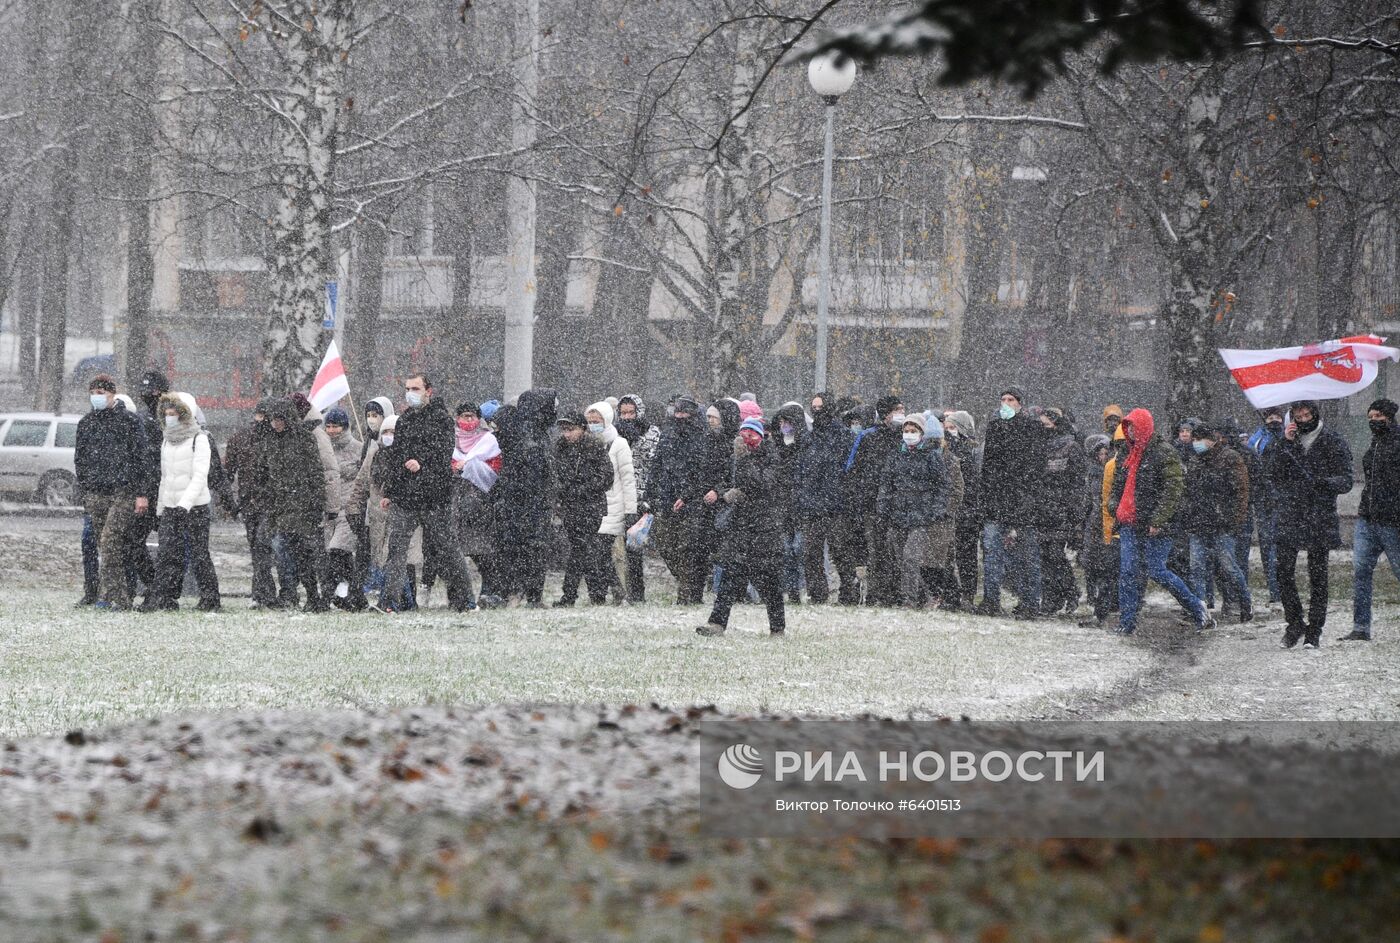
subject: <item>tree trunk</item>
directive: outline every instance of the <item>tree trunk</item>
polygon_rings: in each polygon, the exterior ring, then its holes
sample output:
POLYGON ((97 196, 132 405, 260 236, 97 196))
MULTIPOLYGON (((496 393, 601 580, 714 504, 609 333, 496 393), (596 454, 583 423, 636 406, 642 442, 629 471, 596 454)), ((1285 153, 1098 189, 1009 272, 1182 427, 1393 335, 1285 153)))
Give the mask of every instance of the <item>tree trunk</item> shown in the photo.
POLYGON ((68 306, 68 287, 76 182, 74 178, 76 167, 76 151, 66 147, 54 167, 51 182, 51 215, 48 236, 44 244, 44 276, 38 373, 35 396, 35 409, 62 413, 68 306))
MULTIPOLYGON (((1019 382, 1020 364, 1009 357, 1005 340, 1006 332, 1001 325, 1002 309, 998 299, 1007 234, 1005 191, 1008 182, 994 152, 987 163, 976 168, 972 178, 963 185, 969 188, 966 199, 968 205, 966 302, 959 355, 955 366, 953 396, 954 401, 978 405, 991 402, 996 392, 992 387, 1002 383, 1019 382)), ((974 141, 982 135, 973 134, 974 141)))
POLYGON ((359 249, 353 263, 356 267, 354 307, 347 329, 348 335, 346 369, 357 402, 362 404, 381 392, 380 384, 387 373, 380 361, 377 341, 380 330, 383 292, 383 274, 388 238, 385 227, 377 221, 366 219, 359 229, 359 249))
POLYGON ((615 219, 609 226, 608 237, 604 240, 602 257, 618 264, 603 264, 600 270, 593 311, 593 319, 600 327, 600 332, 614 339, 617 346, 612 371, 618 389, 642 394, 647 382, 646 356, 650 343, 647 331, 653 276, 640 262, 644 255, 631 250, 631 241, 624 223, 615 219))
POLYGON ((152 166, 150 154, 152 143, 149 133, 138 133, 133 136, 131 173, 129 178, 131 197, 127 212, 127 299, 125 369, 126 383, 129 388, 138 388, 141 376, 148 366, 151 322, 151 306, 154 284, 154 263, 151 242, 151 205, 148 201, 150 195, 152 166))
MULTIPOLYGON (((512 402, 533 385, 533 335, 536 292, 535 258, 536 198, 534 181, 511 175, 506 185, 507 259, 503 390, 507 402, 512 402)), ((535 124, 532 112, 538 88, 538 59, 540 47, 539 0, 514 0, 514 20, 513 24, 515 97, 512 106, 512 147, 521 150, 532 149, 535 142, 535 124)))
POLYGON ((309 24, 308 29, 287 31, 283 54, 293 68, 288 93, 282 96, 279 184, 279 198, 275 215, 270 279, 272 302, 263 348, 263 389, 280 394, 306 390, 318 369, 324 340, 325 283, 334 271, 331 218, 335 186, 335 158, 353 13, 353 0, 293 0, 287 5, 291 19, 309 24))
POLYGON ((41 289, 42 242, 35 238, 32 227, 20 266, 18 282, 18 298, 15 309, 18 323, 19 355, 18 364, 22 388, 33 388, 37 375, 37 332, 41 289))
POLYGON ((1219 362, 1215 347, 1213 323, 1215 293, 1202 262, 1181 255, 1171 259, 1168 294, 1160 313, 1165 322, 1168 344, 1168 396, 1164 418, 1173 423, 1189 415, 1213 416, 1210 374, 1219 362))

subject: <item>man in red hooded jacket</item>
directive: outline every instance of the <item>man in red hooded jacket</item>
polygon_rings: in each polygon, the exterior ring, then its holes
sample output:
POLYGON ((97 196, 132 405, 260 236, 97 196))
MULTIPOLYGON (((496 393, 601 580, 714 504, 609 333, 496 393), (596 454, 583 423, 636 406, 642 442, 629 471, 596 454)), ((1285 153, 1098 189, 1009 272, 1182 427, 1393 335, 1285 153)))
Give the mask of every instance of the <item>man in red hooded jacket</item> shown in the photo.
POLYGON ((1154 433, 1155 423, 1149 411, 1139 408, 1130 412, 1120 424, 1130 448, 1125 459, 1117 464, 1108 505, 1118 525, 1120 540, 1120 621, 1118 633, 1133 634, 1147 578, 1165 587, 1192 616, 1199 630, 1214 627, 1214 621, 1199 598, 1166 566, 1171 549, 1171 530, 1184 488, 1184 473, 1174 448, 1154 433))

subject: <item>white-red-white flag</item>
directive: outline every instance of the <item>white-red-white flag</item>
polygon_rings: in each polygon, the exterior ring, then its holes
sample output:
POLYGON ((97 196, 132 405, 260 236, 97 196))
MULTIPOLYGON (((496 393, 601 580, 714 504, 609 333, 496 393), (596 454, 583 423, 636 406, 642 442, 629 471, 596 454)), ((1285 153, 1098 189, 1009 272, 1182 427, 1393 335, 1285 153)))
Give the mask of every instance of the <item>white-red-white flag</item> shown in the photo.
POLYGON ((323 412, 338 403, 340 399, 350 392, 348 381, 336 342, 332 340, 326 351, 311 388, 308 399, 315 408, 323 412))
POLYGON ((1359 392, 1371 385, 1377 377, 1379 361, 1386 359, 1400 361, 1400 349, 1383 346, 1386 338, 1363 334, 1304 346, 1261 350, 1223 349, 1218 351, 1235 380, 1255 408, 1260 409, 1308 399, 1318 400, 1343 398, 1359 392))

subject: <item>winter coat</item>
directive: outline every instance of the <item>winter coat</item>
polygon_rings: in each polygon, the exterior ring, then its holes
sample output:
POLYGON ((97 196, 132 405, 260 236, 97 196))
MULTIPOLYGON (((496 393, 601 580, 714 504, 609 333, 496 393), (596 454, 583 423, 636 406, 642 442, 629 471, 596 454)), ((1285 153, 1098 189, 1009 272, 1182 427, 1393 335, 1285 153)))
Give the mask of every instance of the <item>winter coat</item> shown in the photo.
POLYGON ((605 429, 601 440, 606 446, 612 469, 613 480, 607 494, 607 510, 598 530, 600 534, 622 536, 625 532, 628 518, 638 513, 637 487, 632 450, 626 439, 619 434, 613 423, 613 413, 611 405, 604 401, 589 406, 588 411, 598 411, 604 418, 605 429))
MULTIPOLYGON (((769 424, 770 459, 775 469, 774 507, 784 534, 796 532, 798 518, 794 486, 796 478, 798 457, 806 442, 807 430, 804 416, 800 406, 793 404, 780 408, 769 424), (793 425, 793 443, 785 444, 779 425, 784 419, 793 425)), ((875 488, 878 493, 878 475, 875 488)))
POLYGON ((254 470, 255 509, 266 517, 274 533, 312 536, 322 529, 326 511, 326 485, 317 444, 310 429, 302 424, 290 400, 282 400, 274 407, 269 416, 282 418, 288 424, 282 433, 270 429, 266 440, 257 451, 254 470))
MULTIPOLYGON (((1168 534, 1172 532, 1184 489, 1184 474, 1176 449, 1154 433, 1147 444, 1138 469, 1135 487, 1136 529, 1144 533, 1153 526, 1168 534)), ((1112 518, 1115 522, 1127 480, 1128 464, 1126 459, 1115 461, 1108 506, 1112 518)))
POLYGON ((721 565, 776 566, 783 556, 779 515, 774 512, 780 494, 779 479, 782 474, 771 442, 765 440, 756 452, 751 452, 741 443, 736 443, 731 474, 727 485, 721 484, 721 506, 728 505, 734 509, 728 526, 721 533, 716 559, 721 565))
POLYGON ((105 409, 91 411, 80 420, 77 427, 74 456, 75 471, 81 493, 98 495, 149 496, 153 491, 145 426, 139 417, 117 402, 105 409))
POLYGON ((810 519, 840 514, 844 510, 846 498, 844 484, 846 462, 854 442, 854 433, 835 418, 826 418, 814 424, 797 456, 794 492, 799 519, 810 519))
POLYGON ((338 473, 341 504, 335 509, 339 512, 327 542, 327 550, 332 551, 354 552, 357 542, 351 522, 346 511, 359 469, 364 448, 360 440, 356 439, 347 428, 337 439, 331 440, 338 473))
POLYGON ((880 486, 885 467, 891 456, 899 450, 901 443, 901 430, 885 423, 864 432, 856 446, 854 458, 847 472, 848 499, 862 516, 868 518, 876 514, 880 486))
POLYGON ((1231 535, 1239 533, 1249 520, 1249 493, 1251 483, 1244 458, 1228 445, 1223 443, 1193 458, 1187 468, 1185 490, 1180 520, 1182 529, 1193 535, 1208 536, 1231 535))
POLYGON ((912 450, 905 444, 890 457, 883 472, 877 500, 877 515, 891 526, 903 530, 925 528, 949 518, 952 491, 950 473, 942 451, 932 440, 927 439, 912 450))
POLYGON ((586 434, 578 443, 570 443, 561 436, 555 447, 555 455, 558 490, 559 513, 569 533, 597 533, 608 509, 608 492, 613 483, 614 473, 607 449, 600 440, 586 434))
POLYGON ((942 454, 948 478, 948 510, 946 516, 928 526, 929 539, 926 546, 924 561, 924 566, 937 567, 945 566, 955 546, 958 519, 965 498, 966 486, 960 462, 954 453, 945 447, 942 454))
POLYGON ((162 395, 161 410, 171 405, 177 409, 180 427, 178 433, 171 432, 164 435, 161 450, 161 477, 158 488, 157 514, 176 508, 187 511, 197 507, 207 507, 211 501, 209 483, 211 463, 211 443, 208 435, 199 429, 194 420, 194 399, 187 392, 162 395))
POLYGON ((555 423, 557 398, 553 390, 541 389, 522 392, 515 407, 504 407, 497 417, 498 427, 497 438, 502 451, 502 467, 491 495, 497 510, 498 538, 502 550, 509 550, 519 541, 537 541, 548 537, 555 492, 555 454, 549 438, 549 428, 555 423))
POLYGON ((1044 453, 1048 432, 1023 410, 1009 420, 994 418, 987 424, 979 486, 978 504, 983 520, 1011 527, 1035 525, 1039 518, 1037 504, 1043 493, 1042 479, 1046 465, 1044 453))
POLYGON ((310 433, 317 448, 318 461, 325 484, 325 502, 324 511, 328 514, 339 514, 344 503, 340 472, 334 446, 324 428, 322 413, 313 404, 302 419, 302 423, 310 433))
POLYGON ((1360 502, 1359 517, 1372 523, 1389 526, 1400 525, 1400 429, 1393 422, 1387 431, 1380 435, 1374 435, 1362 461, 1364 481, 1360 502))
POLYGON ((465 556, 485 556, 496 552, 496 524, 491 496, 466 479, 459 477, 453 483, 454 494, 453 513, 459 548, 465 556))
MULTIPOLYGON (((974 525, 980 526, 981 520, 978 504, 983 452, 983 446, 976 440, 964 435, 948 437, 948 448, 958 460, 964 482, 964 497, 957 515, 957 525, 965 528, 974 525)), ((896 435, 896 448, 899 439, 896 435)))
POLYGON ((392 449, 399 463, 386 469, 385 493, 392 503, 408 510, 430 510, 449 506, 453 496, 452 483, 454 477, 451 465, 455 441, 454 422, 441 398, 433 397, 423 406, 412 408, 398 414, 392 449), (415 459, 421 467, 415 472, 408 470, 404 464, 415 459))
POLYGON ((1267 475, 1274 486, 1276 499, 1276 542, 1297 547, 1321 547, 1336 549, 1342 547, 1339 518, 1336 505, 1338 496, 1348 493, 1354 485, 1354 469, 1351 451, 1346 441, 1324 424, 1310 449, 1304 449, 1301 434, 1291 442, 1284 438, 1271 443, 1264 449, 1263 460, 1267 475))
MULTIPOLYGON (((391 449, 382 449, 376 436, 369 444, 347 501, 346 516, 351 521, 364 520, 372 565, 381 568, 387 560, 388 544, 388 511, 381 507, 388 464, 392 460, 391 449)), ((407 560, 408 565, 421 566, 423 562, 421 528, 416 528, 411 539, 407 560)))
POLYGON ((1048 532, 1076 533, 1084 520, 1084 497, 1083 484, 1087 458, 1081 444, 1069 432, 1062 432, 1051 439, 1045 446, 1045 468, 1042 476, 1038 526, 1048 532))
POLYGON ((684 500, 687 512, 698 512, 704 508, 702 497, 711 490, 718 490, 727 478, 729 447, 718 434, 710 434, 702 417, 693 416, 684 421, 673 420, 661 435, 648 488, 648 502, 654 512, 669 513, 677 500, 684 500))

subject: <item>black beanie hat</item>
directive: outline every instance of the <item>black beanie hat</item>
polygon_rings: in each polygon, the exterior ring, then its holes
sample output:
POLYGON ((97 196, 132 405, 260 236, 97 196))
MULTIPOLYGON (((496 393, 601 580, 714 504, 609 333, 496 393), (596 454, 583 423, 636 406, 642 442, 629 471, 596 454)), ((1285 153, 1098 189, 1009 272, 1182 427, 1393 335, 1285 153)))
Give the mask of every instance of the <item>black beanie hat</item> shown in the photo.
POLYGON ((902 398, 894 394, 888 394, 877 399, 875 407, 877 415, 880 419, 884 419, 891 415, 895 407, 902 405, 902 398))
POLYGON ((1376 399, 1368 408, 1368 411, 1379 411, 1389 420, 1394 421, 1400 409, 1396 402, 1387 398, 1376 399))
POLYGON ((1011 386, 1003 389, 998 396, 1012 395, 1022 406, 1026 406, 1027 401, 1023 391, 1017 387, 1011 386))

